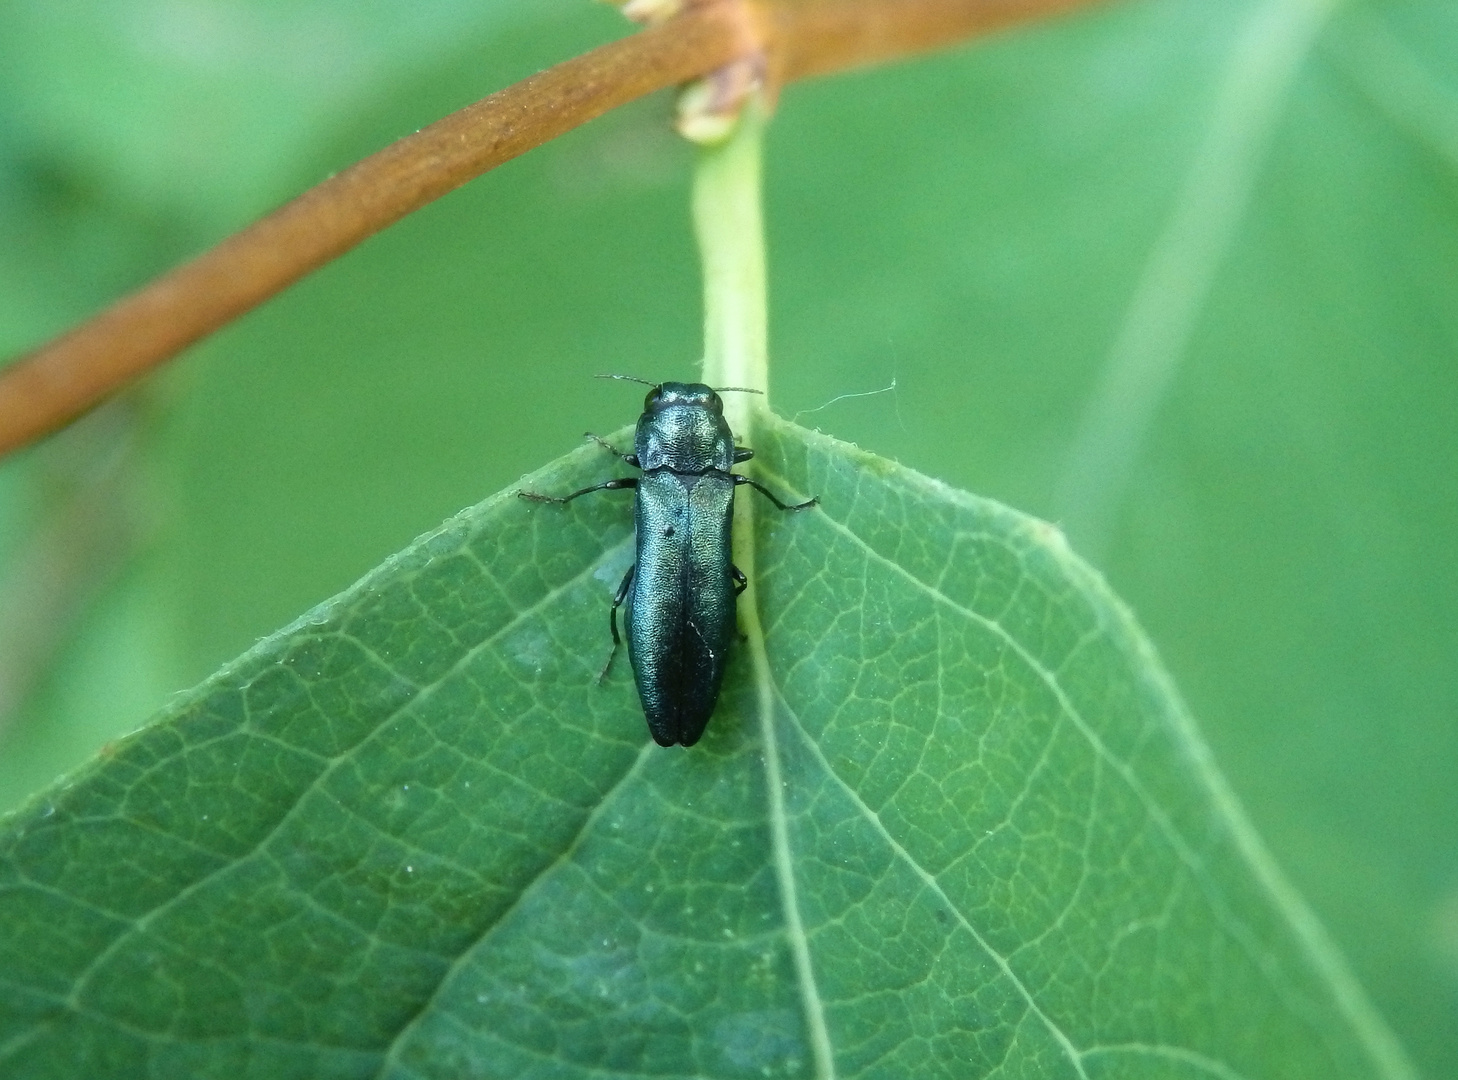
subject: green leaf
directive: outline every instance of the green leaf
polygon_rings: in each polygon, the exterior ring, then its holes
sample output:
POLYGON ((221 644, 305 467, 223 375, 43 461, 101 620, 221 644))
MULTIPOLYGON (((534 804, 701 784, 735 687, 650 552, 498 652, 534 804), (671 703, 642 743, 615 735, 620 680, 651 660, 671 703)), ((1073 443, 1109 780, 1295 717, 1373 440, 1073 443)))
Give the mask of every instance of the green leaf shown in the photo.
MULTIPOLYGON (((756 512, 756 601, 709 735, 694 750, 663 750, 649 742, 624 663, 599 687, 609 595, 632 555, 629 507, 610 494, 560 507, 527 505, 507 491, 449 521, 338 597, 263 643, 9 822, 0 847, 0 1074, 31 1077, 579 1077, 1399 1077, 1406 1071, 1317 928, 1282 883, 1219 779, 1157 660, 1125 610, 1049 525, 773 420, 757 436, 757 477, 788 496, 822 495, 816 512, 756 512)), ((526 482, 554 492, 603 478, 617 463, 589 445, 526 482)))

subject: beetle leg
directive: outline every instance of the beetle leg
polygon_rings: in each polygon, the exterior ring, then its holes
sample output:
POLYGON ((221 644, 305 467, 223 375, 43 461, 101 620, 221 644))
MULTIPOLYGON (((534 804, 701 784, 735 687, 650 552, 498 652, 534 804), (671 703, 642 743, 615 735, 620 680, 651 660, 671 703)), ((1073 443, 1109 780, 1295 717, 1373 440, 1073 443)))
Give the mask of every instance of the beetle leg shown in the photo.
POLYGON ((621 451, 604 439, 591 432, 585 432, 583 436, 592 440, 633 467, 640 467, 636 455, 621 451))
POLYGON ((607 490, 635 489, 639 483, 637 478, 631 477, 611 480, 575 491, 563 497, 552 496, 534 492, 522 491, 517 492, 518 497, 531 501, 566 504, 580 496, 596 491, 607 490))
MULTIPOLYGON (((739 568, 731 563, 730 568, 731 578, 734 584, 734 596, 736 600, 747 588, 748 582, 747 578, 739 568)), ((747 635, 738 627, 736 619, 736 630, 738 638, 742 642, 748 640, 747 635)))
POLYGON ((734 452, 733 463, 737 464, 748 460, 754 457, 754 451, 749 448, 736 446, 734 452))
POLYGON ((636 563, 629 567, 616 592, 610 611, 610 629, 615 649, 621 643, 617 625, 616 616, 618 609, 624 602, 630 589, 635 574, 636 563))
POLYGON ((635 564, 629 567, 619 586, 610 609, 610 630, 613 641, 613 647, 605 664, 598 677, 597 681, 601 683, 606 677, 621 643, 616 618, 618 609, 624 602, 631 587, 636 568, 635 564))
POLYGON ((787 504, 783 502, 765 487, 751 478, 738 474, 732 474, 736 485, 746 484, 752 487, 770 499, 779 510, 802 510, 818 504, 819 500, 818 495, 802 503, 796 504, 787 504))

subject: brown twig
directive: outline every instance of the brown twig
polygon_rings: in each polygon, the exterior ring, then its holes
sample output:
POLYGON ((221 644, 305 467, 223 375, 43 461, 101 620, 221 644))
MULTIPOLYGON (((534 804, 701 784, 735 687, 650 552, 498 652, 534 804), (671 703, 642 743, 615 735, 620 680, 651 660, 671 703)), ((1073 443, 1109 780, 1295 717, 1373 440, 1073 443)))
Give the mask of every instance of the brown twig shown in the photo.
POLYGON ((762 32, 775 44, 770 51, 772 80, 779 85, 819 75, 932 51, 1009 25, 1089 5, 1090 0, 787 0, 769 5, 769 26, 762 32))
POLYGON ((762 52, 773 91, 784 82, 944 46, 981 31, 1086 4, 1091 0, 701 0, 666 22, 557 65, 448 116, 332 177, 191 261, 165 274, 94 317, 13 362, 0 373, 0 455, 52 432, 120 388, 387 226, 490 169, 640 96, 705 75, 736 59, 762 52))

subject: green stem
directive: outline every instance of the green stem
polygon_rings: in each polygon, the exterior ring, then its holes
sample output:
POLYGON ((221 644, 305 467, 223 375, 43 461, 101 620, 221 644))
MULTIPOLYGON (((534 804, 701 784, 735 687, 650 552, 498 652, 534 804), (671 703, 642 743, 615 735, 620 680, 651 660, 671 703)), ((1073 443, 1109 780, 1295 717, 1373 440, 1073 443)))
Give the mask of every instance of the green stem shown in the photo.
MULTIPOLYGON (((768 390, 765 250, 761 206, 761 147, 765 118, 757 100, 749 101, 728 139, 702 151, 695 177, 692 209, 703 263, 705 295, 705 350, 702 379, 711 385, 768 390)), ((748 589, 738 604, 738 615, 749 655, 754 713, 763 754, 772 857, 779 889, 786 936, 795 970, 816 1080, 836 1080, 834 1056, 799 901, 785 793, 788 780, 783 768, 776 725, 776 693, 755 584, 755 496, 743 495, 735 500, 734 561, 749 579, 748 589)), ((756 394, 725 394, 725 414, 741 444, 756 445, 755 421, 767 415, 766 397, 756 394)))
MULTIPOLYGON (((704 381, 710 385, 746 387, 768 393, 765 247, 761 204, 761 147, 766 118, 757 100, 748 101, 728 138, 701 151, 693 184, 693 216, 703 264, 705 316, 704 381)), ((754 413, 767 403, 760 395, 725 394, 725 407, 731 426, 742 439, 749 439, 754 413)))

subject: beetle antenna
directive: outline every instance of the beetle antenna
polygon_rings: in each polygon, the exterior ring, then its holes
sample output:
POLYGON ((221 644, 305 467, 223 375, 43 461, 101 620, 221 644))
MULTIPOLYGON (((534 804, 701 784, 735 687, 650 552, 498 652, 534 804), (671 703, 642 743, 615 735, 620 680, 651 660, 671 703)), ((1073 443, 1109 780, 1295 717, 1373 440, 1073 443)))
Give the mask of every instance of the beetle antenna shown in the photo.
POLYGON ((741 392, 759 394, 764 394, 763 390, 753 388, 735 387, 717 387, 712 389, 717 393, 728 392, 741 392))
POLYGON ((618 374, 599 374, 594 377, 602 379, 610 379, 624 381, 630 381, 654 387, 660 384, 630 375, 618 374))

